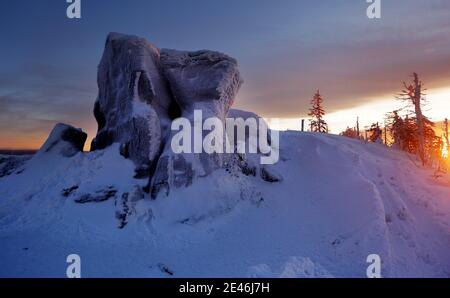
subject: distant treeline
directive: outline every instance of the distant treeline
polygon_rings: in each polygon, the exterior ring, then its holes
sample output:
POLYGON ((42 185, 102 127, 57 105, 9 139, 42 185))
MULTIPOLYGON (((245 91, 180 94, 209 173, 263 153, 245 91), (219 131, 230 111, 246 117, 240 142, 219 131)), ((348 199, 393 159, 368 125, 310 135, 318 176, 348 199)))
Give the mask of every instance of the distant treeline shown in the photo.
POLYGON ((23 150, 5 149, 0 149, 0 154, 7 155, 31 155, 36 153, 38 151, 36 150, 23 150))

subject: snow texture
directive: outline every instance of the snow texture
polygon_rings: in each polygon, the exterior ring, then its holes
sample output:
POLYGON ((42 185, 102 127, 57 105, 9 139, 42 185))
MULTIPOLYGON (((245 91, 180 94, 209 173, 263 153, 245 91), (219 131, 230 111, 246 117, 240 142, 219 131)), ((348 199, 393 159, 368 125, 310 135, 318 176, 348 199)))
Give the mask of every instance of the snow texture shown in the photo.
POLYGON ((367 255, 377 253, 382 259, 382 277, 450 277, 450 271, 450 195, 450 177, 432 178, 432 171, 417 165, 413 157, 402 152, 388 149, 381 145, 329 135, 281 131, 281 161, 270 168, 284 175, 281 183, 268 183, 256 177, 237 178, 221 169, 187 187, 174 189, 165 200, 149 200, 142 194, 143 180, 133 178, 134 163, 118 154, 119 144, 114 144, 106 149, 87 153, 80 152, 69 158, 53 152, 27 161, 23 173, 0 178, 0 277, 64 277, 66 268, 65 257, 74 252, 81 256, 83 277, 356 277, 366 277, 367 255), (82 203, 76 201, 85 194, 104 194, 113 189, 114 193, 107 199, 82 203))
POLYGON ((32 157, 29 155, 21 155, 17 156, 11 155, 0 155, 0 178, 6 176, 13 174, 13 173, 20 174, 22 171, 21 167, 25 162, 26 161, 32 157))

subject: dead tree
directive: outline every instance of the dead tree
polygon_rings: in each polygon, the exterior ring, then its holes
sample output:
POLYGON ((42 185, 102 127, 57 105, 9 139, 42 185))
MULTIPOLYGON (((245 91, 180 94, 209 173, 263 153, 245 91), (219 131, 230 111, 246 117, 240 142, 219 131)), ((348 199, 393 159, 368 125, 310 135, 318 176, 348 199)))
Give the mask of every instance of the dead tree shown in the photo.
POLYGON ((402 100, 406 101, 412 104, 414 108, 415 119, 417 128, 418 148, 418 154, 421 161, 424 166, 427 162, 425 152, 425 141, 424 120, 421 103, 423 99, 423 93, 422 84, 417 73, 412 74, 413 79, 412 83, 406 84, 408 83, 403 82, 404 90, 402 90, 398 98, 402 100))

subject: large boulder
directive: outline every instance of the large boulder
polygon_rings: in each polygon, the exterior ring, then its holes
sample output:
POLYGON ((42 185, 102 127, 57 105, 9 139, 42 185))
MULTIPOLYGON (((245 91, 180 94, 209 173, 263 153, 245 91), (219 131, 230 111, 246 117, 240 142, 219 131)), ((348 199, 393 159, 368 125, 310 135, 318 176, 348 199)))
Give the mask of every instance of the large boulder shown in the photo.
POLYGON ((161 62, 164 73, 168 80, 175 99, 181 109, 182 116, 189 118, 192 117, 193 109, 200 109, 206 117, 216 116, 222 119, 226 116, 243 81, 239 72, 236 60, 224 54, 217 52, 204 50, 192 52, 164 49, 161 52, 161 62))
MULTIPOLYGON (((223 125, 227 114, 242 83, 236 60, 224 54, 205 50, 192 52, 163 49, 161 53, 161 64, 164 74, 168 80, 175 100, 180 108, 182 117, 188 119, 191 125, 191 136, 195 134, 194 124, 195 120, 194 111, 201 111, 203 120, 213 116, 219 119, 223 125)), ((228 154, 195 153, 193 141, 189 153, 174 153, 169 142, 167 142, 151 182, 151 196, 155 198, 163 188, 167 194, 172 187, 190 186, 194 178, 206 176, 219 168, 229 166, 232 155, 228 154)), ((177 133, 173 132, 170 139, 177 133)), ((223 145, 226 139, 221 139, 223 145)), ((203 131, 202 135, 208 133, 203 131)))
POLYGON ((82 130, 63 123, 57 123, 53 129, 45 142, 36 154, 37 155, 47 154, 49 153, 61 155, 65 157, 71 157, 78 153, 83 151, 84 144, 87 138, 87 134, 82 131, 82 130))
POLYGON ((159 155, 161 147, 168 136, 170 127, 170 118, 172 99, 167 83, 160 70, 159 62, 160 53, 158 49, 143 38, 115 33, 110 33, 107 39, 104 51, 98 70, 98 84, 99 92, 94 109, 94 114, 98 124, 98 132, 92 143, 91 150, 102 149, 114 143, 121 143, 121 153, 132 160, 138 168, 146 172, 159 155))
MULTIPOLYGON (((136 166, 136 178, 150 177, 147 189, 155 198, 163 187, 167 194, 171 188, 189 186, 196 177, 204 177, 221 168, 235 175, 236 171, 248 175, 255 175, 259 169, 251 159, 246 158, 245 154, 196 152, 194 141, 189 152, 175 153, 171 145, 172 138, 179 132, 170 130, 174 120, 183 117, 190 125, 191 135, 195 135, 196 114, 201 113, 204 120, 214 117, 223 125, 237 93, 242 83, 236 60, 222 53, 204 50, 191 52, 165 49, 160 50, 143 38, 115 33, 110 33, 107 39, 104 51, 98 70, 98 84, 99 92, 94 109, 94 114, 98 124, 98 132, 91 145, 92 150, 104 149, 114 143, 120 143, 121 154, 133 161, 136 166)), ((219 141, 223 146, 227 142, 226 134, 219 141)), ((254 114, 237 113, 247 119, 254 114)), ((202 139, 210 132, 202 130, 200 138, 202 139)), ((249 141, 246 135, 243 141, 249 141)))

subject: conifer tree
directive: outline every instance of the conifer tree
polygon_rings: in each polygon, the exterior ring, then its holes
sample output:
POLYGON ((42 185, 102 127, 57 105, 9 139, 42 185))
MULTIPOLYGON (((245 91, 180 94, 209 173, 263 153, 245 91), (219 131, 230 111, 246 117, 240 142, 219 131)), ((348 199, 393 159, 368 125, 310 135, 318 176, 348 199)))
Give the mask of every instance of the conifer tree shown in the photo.
POLYGON ((368 137, 369 142, 373 142, 382 143, 382 133, 383 133, 379 126, 379 122, 372 124, 368 131, 370 133, 369 138, 368 137))
POLYGON ((339 134, 342 136, 344 136, 349 138, 358 139, 359 137, 357 133, 357 130, 353 128, 347 127, 344 131, 339 134))
POLYGON ((308 115, 312 117, 310 121, 311 129, 312 132, 327 133, 328 133, 328 126, 324 119, 323 118, 325 114, 325 111, 323 107, 323 99, 321 95, 319 90, 318 89, 311 101, 311 103, 312 107, 311 107, 308 115))
POLYGON ((388 128, 392 142, 392 146, 397 149, 401 149, 404 150, 403 148, 404 136, 404 123, 403 119, 399 116, 398 111, 399 110, 396 110, 392 112, 387 114, 386 119, 386 125, 388 128))

